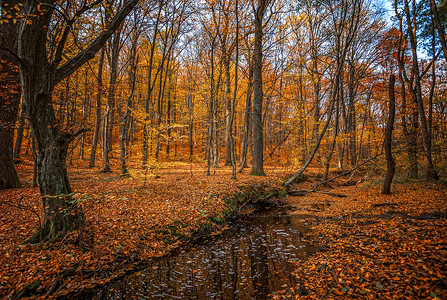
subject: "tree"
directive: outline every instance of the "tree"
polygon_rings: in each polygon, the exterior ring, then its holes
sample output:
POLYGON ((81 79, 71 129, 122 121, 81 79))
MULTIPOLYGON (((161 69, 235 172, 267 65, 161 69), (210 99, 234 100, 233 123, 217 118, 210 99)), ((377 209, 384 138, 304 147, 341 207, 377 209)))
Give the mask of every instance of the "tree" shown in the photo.
POLYGON ((228 133, 229 137, 230 147, 230 156, 232 168, 232 179, 236 179, 236 165, 235 158, 234 143, 234 139, 232 134, 232 130, 234 118, 236 102, 237 93, 238 85, 238 75, 239 53, 239 41, 238 37, 239 33, 239 26, 238 5, 238 1, 236 0, 235 3, 236 25, 236 42, 235 46, 236 56, 235 61, 236 59, 235 66, 235 83, 234 88, 233 99, 231 103, 231 110, 229 124, 230 129, 228 133))
POLYGON ((267 6, 273 1, 265 0, 258 0, 257 5, 254 12, 255 16, 254 21, 255 29, 254 46, 253 79, 253 140, 254 144, 253 153, 253 163, 250 175, 259 176, 265 176, 263 165, 264 156, 263 155, 264 142, 263 137, 263 116, 262 111, 263 101, 262 78, 262 67, 263 57, 262 50, 263 28, 263 19, 267 6))
MULTIPOLYGON (((400 89, 401 100, 402 102, 401 109, 403 133, 407 141, 408 164, 409 170, 409 177, 413 178, 417 178, 419 173, 418 168, 417 152, 418 122, 419 115, 418 110, 411 106, 412 103, 407 103, 407 86, 413 85, 408 80, 406 64, 408 58, 406 54, 407 42, 405 38, 405 35, 402 15, 398 11, 397 0, 394 3, 394 8, 395 14, 398 20, 399 28, 397 44, 397 55, 400 89), (408 108, 410 113, 408 113, 407 108, 408 108)), ((410 77, 414 79, 414 76, 410 77)))
POLYGON ((346 58, 352 42, 359 29, 359 24, 361 17, 361 13, 364 6, 364 0, 345 0, 341 1, 327 1, 326 4, 331 16, 333 27, 331 33, 333 35, 334 67, 333 82, 326 122, 308 158, 300 169, 291 177, 282 184, 287 188, 303 173, 310 164, 314 157, 330 124, 336 101, 343 98, 341 94, 343 90, 340 86, 343 82, 343 75, 346 58))
POLYGON ((135 92, 135 87, 137 68, 139 58, 137 54, 138 42, 141 33, 138 28, 138 22, 142 20, 138 19, 137 11, 132 15, 133 19, 133 22, 130 34, 132 37, 130 48, 128 56, 129 64, 129 93, 127 97, 126 102, 125 110, 121 126, 120 127, 120 137, 119 142, 120 150, 121 176, 130 176, 126 164, 126 158, 128 150, 126 152, 126 141, 128 140, 128 136, 130 132, 131 118, 131 111, 133 107, 133 100, 135 92))
POLYGON ((395 93, 394 88, 395 82, 395 78, 394 74, 391 74, 389 80, 389 105, 388 120, 385 131, 384 142, 384 147, 387 164, 387 173, 386 173, 382 189, 382 194, 391 194, 390 188, 391 189, 392 180, 395 172, 395 164, 392 153, 392 137, 395 115, 395 93))
POLYGON ((2 12, 0 28, 0 100, 0 190, 10 188, 20 187, 21 185, 14 166, 13 153, 13 140, 15 123, 17 119, 21 96, 20 89, 20 78, 16 59, 12 53, 14 48, 14 41, 16 40, 18 28, 18 23, 8 20, 8 18, 15 18, 20 9, 16 2, 11 0, 2 0, 1 5, 2 12))
POLYGON ((28 242, 35 242, 39 240, 54 240, 62 236, 69 231, 84 225, 84 215, 82 207, 78 205, 73 197, 67 173, 66 160, 69 144, 78 135, 85 130, 81 129, 76 132, 69 132, 61 127, 56 117, 52 101, 52 96, 55 86, 65 78, 77 70, 83 64, 93 58, 120 25, 139 0, 126 1, 123 6, 113 17, 104 29, 82 50, 70 58, 64 61, 64 51, 67 40, 71 31, 85 12, 91 11, 102 1, 84 2, 76 11, 68 12, 64 16, 65 25, 56 41, 51 41, 55 46, 49 47, 48 32, 58 22, 53 22, 56 14, 60 13, 57 0, 44 0, 40 2, 32 0, 23 0, 22 12, 23 16, 19 29, 17 44, 17 56, 19 60, 23 100, 23 105, 36 139, 38 154, 37 167, 40 191, 43 200, 44 220, 42 226, 34 236, 30 238, 28 242))
POLYGON ((97 81, 96 109, 95 114, 95 126, 90 155, 89 166, 91 168, 95 166, 95 161, 96 151, 99 140, 100 133, 101 127, 101 109, 102 87, 102 78, 103 70, 105 55, 105 46, 101 50, 98 66, 97 81))
POLYGON ((109 157, 109 154, 112 150, 113 129, 115 109, 116 95, 116 88, 118 77, 118 70, 119 56, 121 49, 121 36, 122 26, 120 26, 114 33, 109 41, 110 59, 109 66, 110 64, 110 71, 109 84, 107 96, 106 106, 104 114, 103 123, 103 135, 102 141, 103 163, 104 166, 103 171, 104 173, 111 172, 109 157))
POLYGON ((441 24, 441 19, 439 15, 437 6, 435 0, 429 0, 430 2, 430 7, 431 15, 432 13, 437 28, 439 37, 444 55, 444 59, 445 57, 447 60, 447 45, 445 35, 445 29, 442 23, 441 24))
POLYGON ((426 174, 429 179, 439 180, 439 177, 436 170, 435 170, 432 158, 432 145, 430 131, 428 127, 422 96, 421 80, 422 78, 419 66, 417 44, 417 34, 416 36, 417 26, 416 19, 417 17, 416 4, 415 0, 412 0, 412 8, 410 12, 410 6, 408 0, 404 0, 404 11, 408 28, 408 33, 410 41, 410 46, 412 54, 412 74, 410 88, 410 93, 415 103, 417 104, 422 132, 424 152, 427 164, 427 169, 426 174))

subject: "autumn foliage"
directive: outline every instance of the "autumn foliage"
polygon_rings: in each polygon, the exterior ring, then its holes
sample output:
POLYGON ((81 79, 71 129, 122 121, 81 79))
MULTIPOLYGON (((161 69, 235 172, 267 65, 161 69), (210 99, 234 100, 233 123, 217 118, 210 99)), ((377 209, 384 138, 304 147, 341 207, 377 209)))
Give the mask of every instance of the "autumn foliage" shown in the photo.
POLYGON ((445 245, 447 141, 447 76, 445 32, 446 6, 442 1, 395 0, 386 10, 367 0, 254 0, 248 1, 218 0, 193 1, 189 0, 84 0, 2 0, 0 9, 0 297, 55 297, 94 287, 133 269, 138 263, 167 254, 194 238, 219 229, 247 203, 280 198, 292 207, 290 212, 304 214, 313 221, 312 230, 319 253, 296 266, 295 276, 300 277, 300 285, 270 295, 276 297, 339 298, 446 298, 445 245), (379 193, 388 161, 389 171, 383 196, 379 193))

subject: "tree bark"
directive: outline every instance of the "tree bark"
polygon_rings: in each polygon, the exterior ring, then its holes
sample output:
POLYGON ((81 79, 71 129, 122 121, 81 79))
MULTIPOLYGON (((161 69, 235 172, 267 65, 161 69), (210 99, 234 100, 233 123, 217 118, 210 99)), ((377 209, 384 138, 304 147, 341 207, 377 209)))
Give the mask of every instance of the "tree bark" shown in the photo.
MULTIPOLYGON (((18 124, 16 132, 16 138, 14 146, 13 158, 16 164, 20 162, 20 155, 22 146, 24 131, 25 123, 24 112, 24 111, 21 107, 20 112, 20 114, 18 120, 18 124)), ((19 85, 20 83, 20 77, 19 79, 19 85)))
POLYGON ((229 125, 229 130, 228 135, 229 133, 230 151, 230 156, 232 168, 232 179, 236 179, 236 173, 235 150, 235 146, 234 139, 232 134, 232 130, 233 124, 236 105, 236 101, 238 84, 238 75, 239 53, 239 28, 238 5, 237 0, 235 4, 236 26, 236 40, 235 49, 236 53, 235 62, 235 78, 233 98, 232 100, 231 107, 229 125))
MULTIPOLYGON (((406 87, 407 81, 407 77, 405 69, 405 48, 403 47, 404 39, 403 21, 401 16, 397 10, 397 1, 395 0, 394 6, 395 14, 399 22, 399 38, 397 50, 397 54, 400 88, 400 92, 402 100, 402 122, 403 132, 407 142, 408 166, 408 173, 410 178, 418 178, 417 142, 418 114, 417 109, 411 109, 410 119, 407 121, 407 108, 412 108, 407 106, 406 87)), ((411 88, 412 82, 409 82, 409 88, 411 88)))
POLYGON ((249 74, 246 101, 244 116, 244 127, 242 140, 241 144, 240 167, 239 173, 240 171, 241 173, 243 169, 248 165, 246 164, 248 151, 250 138, 250 130, 252 115, 252 103, 253 81, 253 70, 252 63, 249 63, 249 74))
MULTIPOLYGON (((78 19, 69 20, 63 32, 61 39, 57 41, 56 50, 49 55, 47 41, 47 31, 50 25, 55 8, 56 0, 49 0, 38 2, 31 0, 23 0, 22 13, 32 18, 32 22, 28 22, 28 17, 21 21, 17 42, 17 56, 19 60, 23 100, 23 106, 36 139, 38 155, 37 166, 39 184, 44 210, 44 221, 42 226, 35 235, 27 241, 34 242, 41 240, 54 240, 62 236, 68 231, 78 228, 84 224, 84 212, 73 197, 68 178, 66 162, 68 147, 70 143, 82 130, 76 133, 67 133, 62 130, 56 118, 52 102, 52 95, 56 84, 71 74, 95 55, 123 21, 125 17, 139 1, 133 0, 126 2, 123 7, 111 20, 104 30, 83 50, 60 66, 66 40, 73 24, 78 19)), ((83 6, 77 14, 85 12, 89 7, 83 6)))
MULTIPOLYGON (((120 138, 119 142, 120 150, 121 176, 130 176, 126 165, 126 141, 128 141, 128 136, 130 132, 131 113, 133 96, 134 97, 136 76, 138 60, 137 53, 137 46, 139 35, 138 30, 134 27, 133 33, 131 49, 129 54, 130 58, 129 67, 129 94, 126 101, 126 106, 125 111, 120 129, 120 138)), ((135 27, 138 24, 134 24, 135 27)))
POLYGON ((148 72, 147 94, 145 101, 145 115, 143 128, 142 155, 142 166, 146 167, 147 162, 148 158, 149 136, 148 128, 149 126, 149 110, 152 98, 152 94, 158 74, 158 71, 153 81, 152 76, 153 63, 156 46, 157 37, 160 29, 158 29, 160 21, 161 13, 164 6, 163 4, 163 0, 160 0, 158 4, 157 16, 154 29, 154 33, 152 39, 149 57, 148 72))
POLYGON ((227 48, 223 53, 223 60, 225 79, 225 98, 226 102, 225 117, 225 126, 226 124, 225 133, 225 137, 226 143, 225 147, 226 152, 225 163, 226 166, 232 165, 231 159, 232 155, 231 151, 232 147, 231 143, 232 141, 232 124, 231 115, 232 111, 231 90, 230 66, 230 59, 229 54, 227 48))
POLYGON ((210 79, 210 92, 209 109, 208 113, 209 115, 208 126, 208 130, 207 139, 208 137, 206 154, 207 162, 207 166, 206 175, 209 176, 211 175, 210 171, 211 165, 211 160, 213 145, 213 138, 214 116, 214 107, 215 103, 214 96, 215 89, 214 72, 214 56, 215 38, 217 37, 212 37, 211 49, 210 54, 210 64, 211 68, 210 79))
POLYGON ((105 47, 103 47, 100 55, 98 67, 97 82, 96 108, 95 121, 95 127, 90 155, 89 166, 91 168, 95 166, 95 161, 96 151, 98 143, 101 130, 101 108, 102 86, 103 86, 102 81, 103 68, 105 55, 105 47))
POLYGON ((263 56, 262 51, 263 27, 263 19, 265 12, 267 0, 259 0, 255 13, 255 30, 254 47, 253 78, 254 78, 253 87, 254 98, 253 99, 253 142, 254 146, 253 151, 253 163, 250 175, 259 176, 265 176, 263 165, 263 150, 264 146, 263 137, 263 128, 262 109, 263 101, 262 78, 262 64, 263 56))
POLYGON ((387 173, 386 173, 382 189, 382 194, 391 194, 391 187, 392 181, 395 171, 395 164, 392 153, 392 135, 394 123, 395 115, 395 93, 394 89, 395 83, 395 78, 394 74, 391 74, 389 80, 389 114, 387 123, 385 131, 384 142, 384 147, 387 164, 387 173))
POLYGON ((104 164, 103 172, 111 172, 110 164, 109 155, 112 149, 113 131, 113 115, 115 107, 116 88, 116 84, 118 76, 118 61, 120 50, 121 30, 121 26, 114 34, 111 43, 110 52, 111 50, 110 67, 110 75, 107 99, 106 108, 104 116, 103 137, 103 166, 104 164))
MULTIPOLYGON (((14 138, 14 130, 17 119, 21 95, 20 90, 20 76, 17 63, 14 57, 9 52, 14 50, 14 41, 16 40, 18 29, 18 23, 9 22, 0 24, 0 94, 0 185, 0 189, 16 188, 21 186, 18 176, 15 169, 13 156, 14 138)), ((16 1, 7 0, 3 0, 1 4, 2 14, 6 14, 15 18, 15 10, 12 9, 16 1)))
POLYGON ((409 28, 408 33, 409 31, 410 42, 412 53, 412 65, 415 79, 414 86, 410 88, 411 94, 417 104, 422 132, 424 151, 427 164, 427 168, 426 175, 428 179, 439 180, 439 177, 433 163, 431 149, 432 145, 426 118, 424 106, 422 98, 421 77, 419 69, 419 65, 417 52, 416 19, 416 7, 415 0, 412 1, 412 12, 410 13, 408 0, 404 0, 407 24, 409 28))
POLYGON ((194 111, 195 95, 191 94, 192 93, 187 93, 186 96, 186 101, 188 112, 188 137, 189 155, 190 159, 192 159, 194 147, 193 141, 194 121, 193 119, 194 115, 194 111))

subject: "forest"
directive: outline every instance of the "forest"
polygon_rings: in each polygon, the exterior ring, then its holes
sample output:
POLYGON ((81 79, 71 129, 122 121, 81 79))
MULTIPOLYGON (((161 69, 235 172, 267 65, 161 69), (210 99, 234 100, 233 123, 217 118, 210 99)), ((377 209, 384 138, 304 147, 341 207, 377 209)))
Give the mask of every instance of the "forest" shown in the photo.
MULTIPOLYGON (((91 299, 96 292, 142 269, 142 265, 191 247, 205 237, 226 236, 235 220, 273 206, 287 211, 288 218, 306 220, 305 249, 319 249, 287 264, 287 275, 297 279, 279 283, 241 280, 245 271, 237 269, 233 284, 245 286, 249 294, 236 294, 221 286, 218 299, 277 299, 376 298, 447 299, 447 171, 447 45, 446 40, 447 2, 443 0, 247 0, 0 0, 0 296, 11 299, 32 298, 91 299)), ((173 293, 181 298, 209 299, 210 289, 183 294, 173 293)), ((267 274, 283 264, 266 257, 267 274)), ((145 298, 123 289, 122 299, 145 298)), ((203 273, 194 263, 188 263, 195 277, 203 273)), ((264 250, 257 249, 248 264, 254 264, 264 250)), ((105 291, 95 297, 114 297, 105 291)), ((155 297, 147 287, 146 296, 155 297)))

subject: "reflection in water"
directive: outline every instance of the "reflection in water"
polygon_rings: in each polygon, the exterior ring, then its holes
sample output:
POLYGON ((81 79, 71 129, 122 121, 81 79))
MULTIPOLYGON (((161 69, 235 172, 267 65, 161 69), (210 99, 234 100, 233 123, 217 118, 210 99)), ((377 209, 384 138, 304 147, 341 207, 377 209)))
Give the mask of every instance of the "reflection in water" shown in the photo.
POLYGON ((95 299, 265 299, 271 293, 294 285, 296 280, 291 274, 292 269, 289 261, 301 259, 315 252, 315 248, 302 241, 307 227, 303 219, 290 217, 275 210, 243 217, 233 224, 234 229, 224 235, 208 241, 186 252, 148 264, 144 270, 127 276, 119 282, 108 285, 95 295, 95 299))

